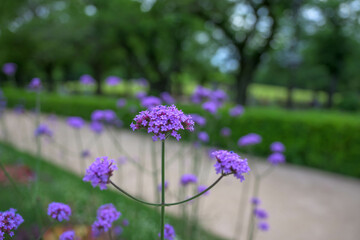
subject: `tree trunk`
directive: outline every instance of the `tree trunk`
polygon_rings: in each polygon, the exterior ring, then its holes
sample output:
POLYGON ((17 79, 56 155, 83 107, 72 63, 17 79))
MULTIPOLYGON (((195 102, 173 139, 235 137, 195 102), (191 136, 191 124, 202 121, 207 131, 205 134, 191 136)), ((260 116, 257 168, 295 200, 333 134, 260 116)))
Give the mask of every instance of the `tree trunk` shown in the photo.
POLYGON ((247 65, 242 65, 242 67, 238 72, 236 75, 236 101, 237 103, 245 106, 247 103, 248 87, 252 80, 253 74, 255 69, 250 65, 246 66, 247 65))
POLYGON ((94 63, 93 66, 94 72, 94 76, 96 83, 96 89, 95 93, 98 95, 102 95, 103 94, 102 87, 102 68, 101 64, 97 63, 94 63))
POLYGON ((334 73, 331 78, 328 90, 328 97, 327 104, 327 108, 332 108, 333 106, 333 97, 336 91, 337 81, 337 77, 334 73))

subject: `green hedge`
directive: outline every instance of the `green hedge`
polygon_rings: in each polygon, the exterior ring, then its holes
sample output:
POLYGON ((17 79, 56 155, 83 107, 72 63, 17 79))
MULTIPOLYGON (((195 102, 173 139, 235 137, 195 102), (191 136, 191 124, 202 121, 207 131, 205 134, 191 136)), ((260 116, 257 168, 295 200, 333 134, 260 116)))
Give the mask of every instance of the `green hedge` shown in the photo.
MULTIPOLYGON (((219 118, 208 117, 207 130, 212 140, 211 144, 222 147, 237 148, 236 143, 239 137, 252 132, 260 134, 263 138, 263 142, 251 150, 258 155, 266 156, 270 153, 269 146, 273 141, 282 141, 286 146, 286 156, 288 162, 317 168, 352 176, 360 177, 360 114, 347 114, 333 111, 305 110, 290 111, 274 108, 248 108, 243 116, 235 119, 228 116, 228 107, 221 110, 219 118), (225 126, 232 129, 232 135, 230 140, 219 136, 220 129, 225 126)), ((88 96, 65 96, 42 93, 42 111, 66 116, 73 115, 89 119, 92 111, 96 109, 110 109, 117 110, 126 127, 138 111, 136 101, 130 101, 128 108, 120 111, 116 109, 116 102, 115 98, 88 96)), ((35 94, 21 90, 5 89, 4 93, 8 100, 8 105, 12 107, 22 102, 27 108, 33 108, 35 104, 35 94)), ((195 113, 206 114, 199 106, 182 104, 180 108, 186 113, 195 113)))

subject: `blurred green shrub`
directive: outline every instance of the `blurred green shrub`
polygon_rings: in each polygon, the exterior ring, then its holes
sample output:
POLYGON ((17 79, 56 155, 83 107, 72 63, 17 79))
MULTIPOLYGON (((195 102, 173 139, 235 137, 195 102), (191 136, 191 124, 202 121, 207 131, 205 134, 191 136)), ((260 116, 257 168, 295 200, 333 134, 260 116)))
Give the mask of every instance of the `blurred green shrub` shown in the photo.
POLYGON ((350 92, 343 95, 341 102, 338 105, 339 108, 343 110, 350 111, 358 111, 360 108, 360 99, 359 95, 355 92, 350 92))
MULTIPOLYGON (((253 152, 261 156, 266 156, 270 153, 269 146, 273 141, 282 141, 286 146, 286 153, 287 161, 291 163, 313 167, 356 177, 360 177, 360 114, 349 114, 333 111, 309 110, 297 110, 291 111, 275 108, 247 108, 244 115, 238 118, 233 118, 228 115, 229 106, 220 111, 220 118, 207 117, 208 123, 205 130, 209 133, 212 145, 237 150, 236 144, 239 137, 252 132, 260 134, 263 138, 263 142, 253 148, 253 152), (220 135, 221 127, 228 127, 232 129, 232 134, 229 141, 220 135)), ((89 119, 92 111, 96 109, 112 109, 117 111, 124 124, 128 126, 139 110, 135 102, 129 101, 128 106, 120 110, 116 110, 116 100, 108 97, 80 96, 62 96, 43 93, 42 98, 42 111, 67 116, 73 115, 89 119)), ((35 108, 35 93, 5 88, 4 92, 8 100, 8 105, 12 107, 22 102, 28 109, 35 108)), ((178 106, 186 113, 199 113, 205 116, 207 115, 199 106, 186 104, 178 106)), ((188 138, 192 135, 186 134, 183 138, 188 138)))

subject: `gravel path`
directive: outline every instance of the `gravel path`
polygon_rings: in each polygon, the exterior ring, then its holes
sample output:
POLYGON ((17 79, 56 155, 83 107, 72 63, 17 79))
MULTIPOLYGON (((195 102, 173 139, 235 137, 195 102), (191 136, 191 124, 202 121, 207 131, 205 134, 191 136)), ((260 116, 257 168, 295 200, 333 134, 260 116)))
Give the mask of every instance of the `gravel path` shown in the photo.
MULTIPOLYGON (((278 167, 261 182, 260 197, 262 202, 261 207, 266 209, 269 213, 270 230, 266 232, 258 232, 255 239, 282 240, 302 240, 306 239, 323 240, 355 240, 360 238, 360 180, 302 167, 285 164, 278 167)), ((132 157, 136 164, 130 161, 120 166, 112 180, 131 193, 151 201, 155 201, 152 173, 152 142, 150 136, 123 130, 109 129, 98 138, 86 127, 77 132, 69 128, 63 119, 52 120, 44 115, 40 121, 47 123, 54 132, 54 142, 47 139, 42 139, 42 153, 45 158, 54 163, 78 174, 83 174, 82 161, 79 152, 79 147, 90 150, 91 156, 85 160, 87 167, 95 157, 106 155, 115 160, 124 155, 124 150, 132 157), (146 169, 143 174, 136 165, 146 169), (80 136, 83 147, 79 146, 78 136, 80 136), (114 136, 118 143, 114 144, 114 136)), ((241 240, 246 238, 245 231, 233 239, 236 222, 236 218, 240 203, 242 191, 247 188, 252 188, 253 179, 251 173, 245 182, 241 183, 236 179, 230 176, 225 178, 213 189, 209 195, 200 198, 200 216, 203 227, 228 239, 241 240)), ((181 172, 191 173, 193 153, 193 148, 185 144, 167 140, 166 151, 167 162, 166 179, 170 182, 166 200, 170 202, 178 200, 176 193, 181 172)), ((35 117, 31 115, 17 115, 8 111, 5 116, 5 123, 8 134, 8 140, 19 149, 34 153, 36 148, 34 136, 35 117)), ((201 165, 200 184, 209 185, 217 178, 212 167, 213 163, 208 158, 205 149, 201 149, 201 165)), ((250 166, 256 165, 259 170, 267 169, 268 165, 248 155, 250 166)), ((167 211, 173 214, 181 214, 181 207, 170 207, 167 211)), ((155 142, 155 151, 157 163, 159 164, 160 144, 155 142)), ((193 189, 188 186, 186 196, 190 196, 193 189)), ((1 138, 4 139, 4 129, 1 125, 1 138)), ((185 205, 190 209, 195 203, 185 205)), ((248 227, 243 225, 240 230, 248 227)))

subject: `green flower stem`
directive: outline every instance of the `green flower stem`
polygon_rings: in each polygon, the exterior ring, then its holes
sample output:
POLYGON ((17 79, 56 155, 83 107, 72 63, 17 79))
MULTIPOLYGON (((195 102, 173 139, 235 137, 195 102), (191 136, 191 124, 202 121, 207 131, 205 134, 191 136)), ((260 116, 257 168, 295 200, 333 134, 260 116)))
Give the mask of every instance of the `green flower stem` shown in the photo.
POLYGON ((162 140, 162 145, 161 164, 161 170, 162 168, 161 175, 161 183, 162 187, 161 192, 161 205, 162 203, 161 210, 161 224, 160 228, 161 230, 160 232, 161 240, 164 240, 164 229, 165 211, 165 205, 164 207, 165 201, 165 140, 162 140))
POLYGON ((159 202, 158 184, 157 171, 156 172, 157 167, 156 155, 156 151, 155 146, 157 146, 153 144, 151 148, 151 152, 152 164, 154 171, 153 169, 152 175, 153 179, 154 189, 155 198, 156 202, 159 202))
POLYGON ((221 175, 215 182, 206 189, 203 191, 192 197, 182 201, 173 203, 167 203, 161 204, 163 203, 150 203, 136 198, 119 187, 110 180, 110 184, 122 193, 128 197, 136 201, 145 205, 160 207, 161 206, 173 206, 185 203, 195 199, 199 197, 205 193, 210 190, 218 183, 219 183, 222 178, 228 175, 221 175))
MULTIPOLYGON (((255 222, 254 211, 255 207, 256 206, 252 205, 251 212, 250 211, 250 216, 248 232, 248 239, 251 240, 253 239, 254 235, 254 228, 255 222)), ((260 184, 261 177, 257 176, 255 176, 254 191, 254 197, 257 198, 258 196, 260 184)))

